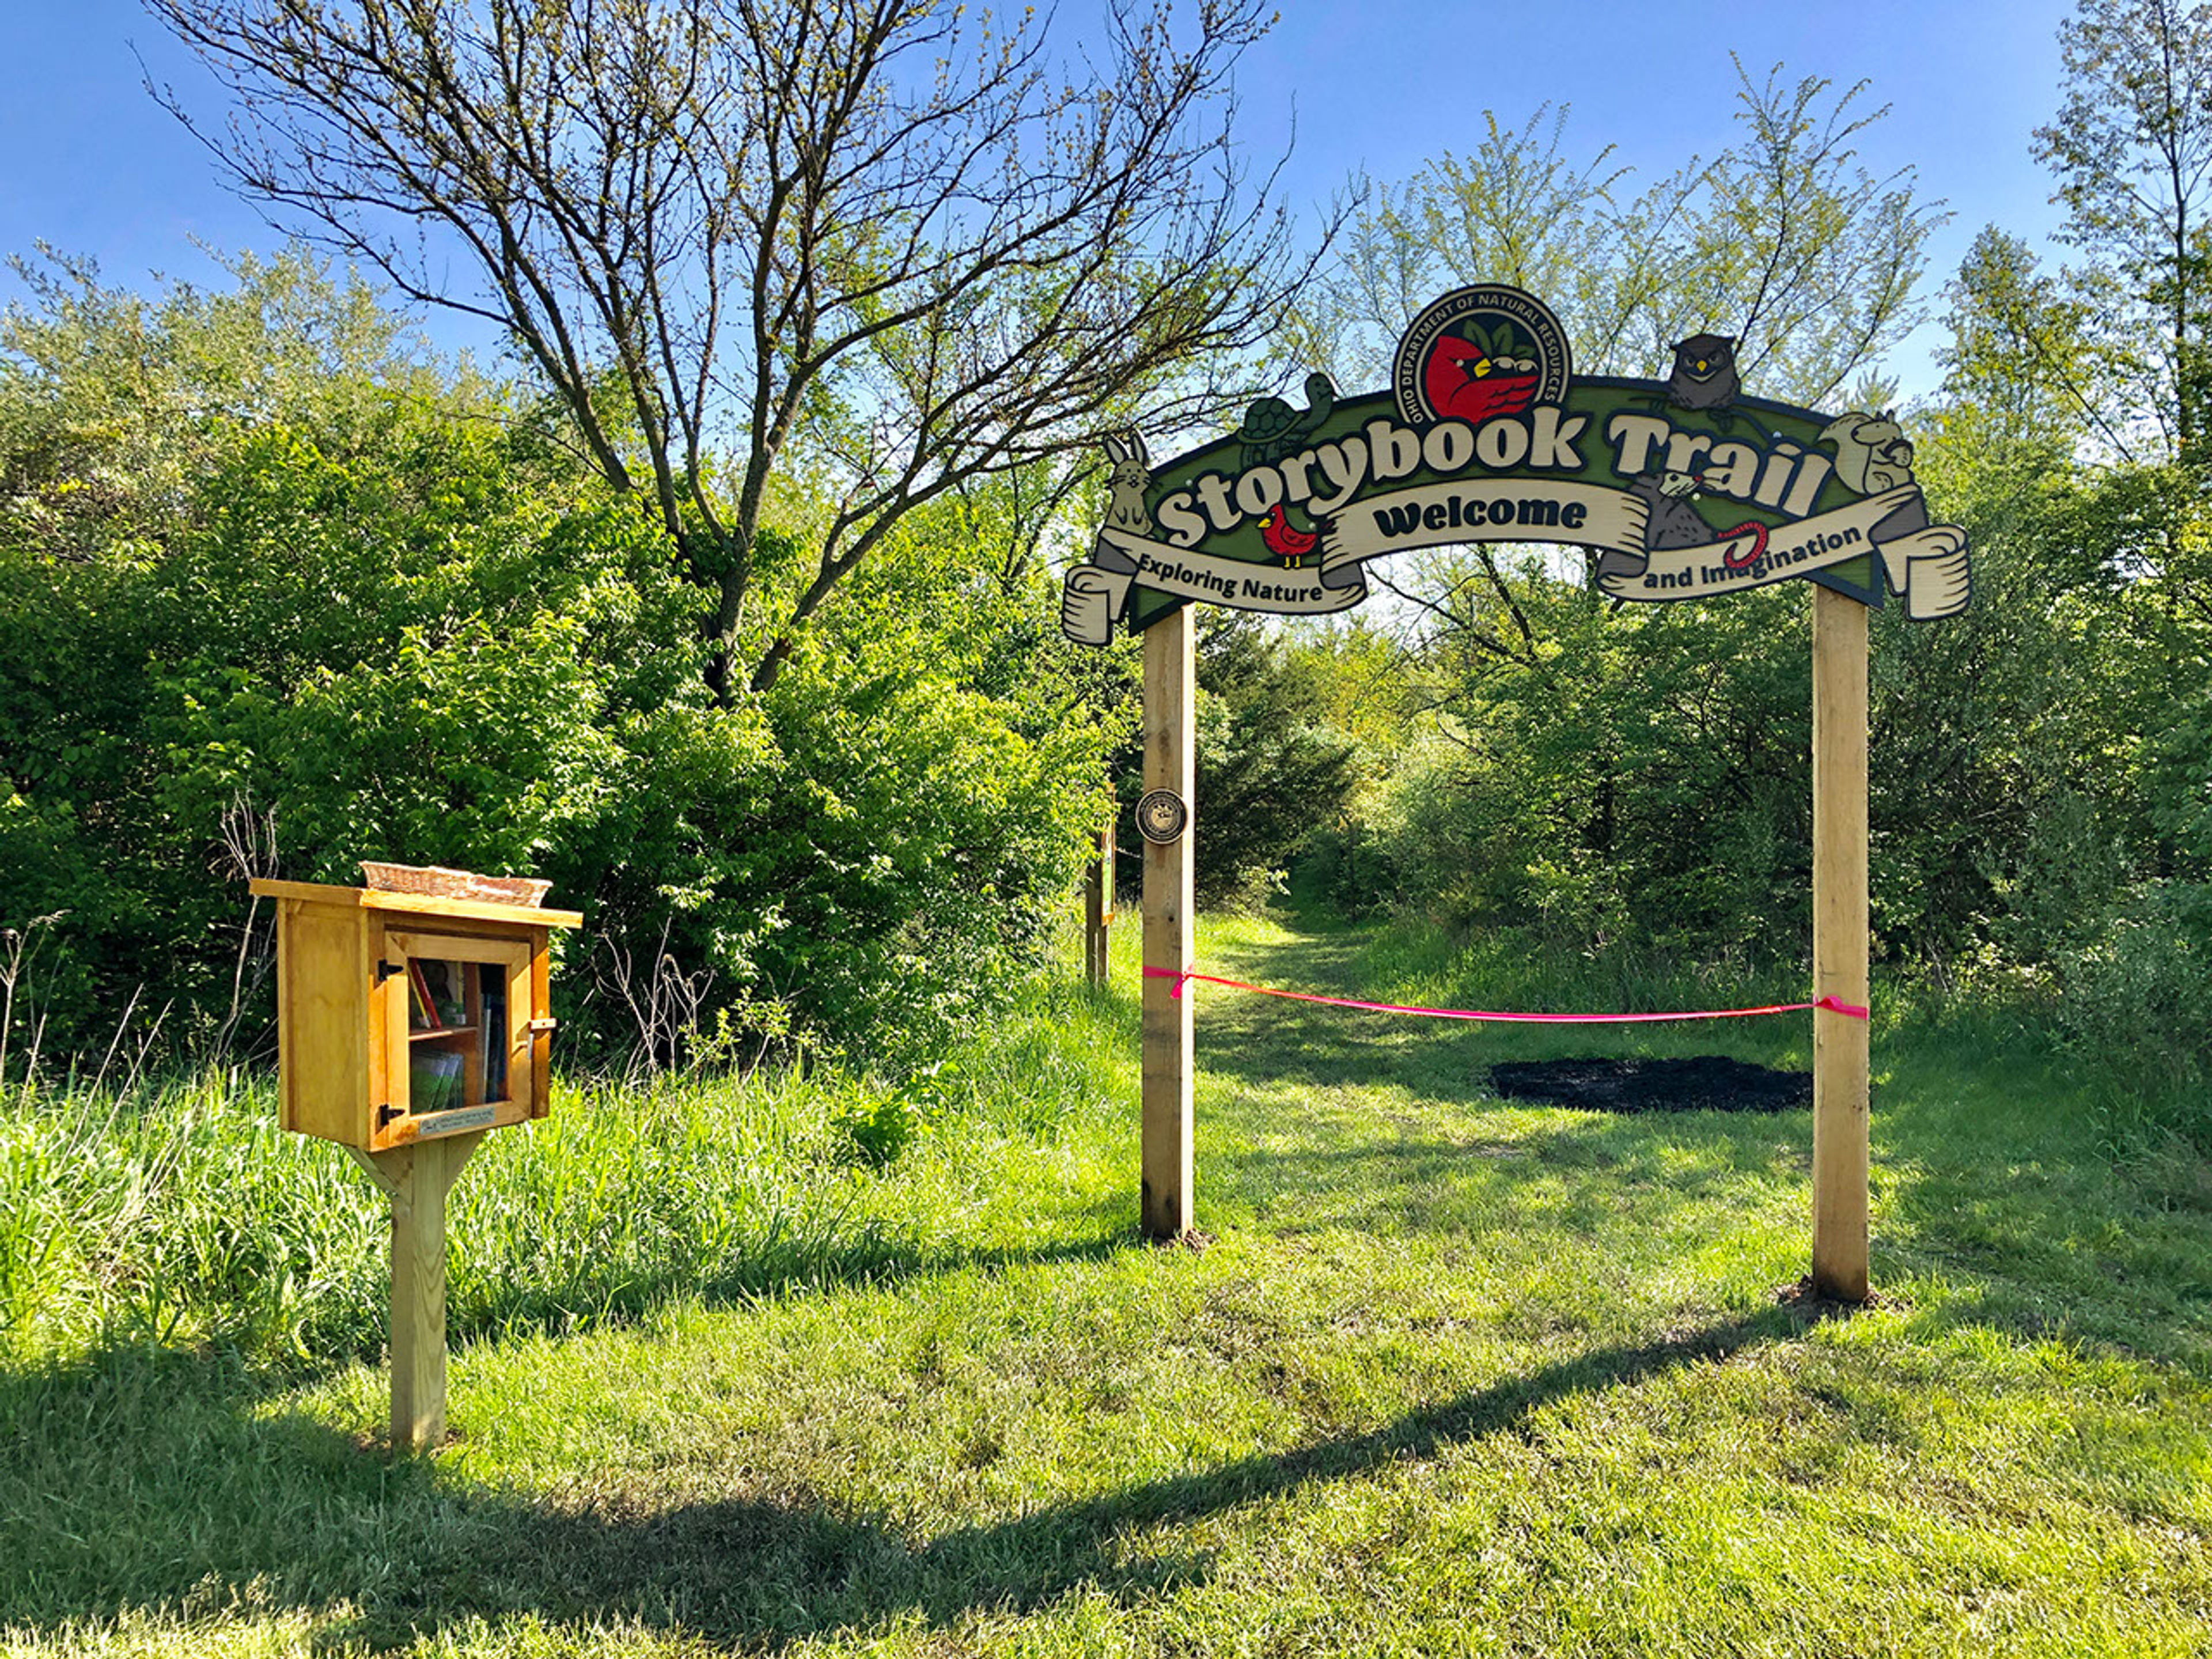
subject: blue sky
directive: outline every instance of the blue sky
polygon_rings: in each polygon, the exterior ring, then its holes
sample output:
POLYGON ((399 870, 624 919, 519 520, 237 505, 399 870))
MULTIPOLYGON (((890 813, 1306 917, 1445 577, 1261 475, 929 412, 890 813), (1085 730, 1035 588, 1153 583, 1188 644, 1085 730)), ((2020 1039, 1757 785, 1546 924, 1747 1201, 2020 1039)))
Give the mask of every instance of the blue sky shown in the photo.
MULTIPOLYGON (((1854 4, 1530 3, 1516 7, 1279 0, 1282 19, 1240 77, 1244 125, 1258 151, 1279 150, 1297 111, 1297 149, 1285 180, 1294 205, 1320 202, 1357 167, 1395 180, 1439 152, 1472 149, 1486 106, 1516 125, 1541 102, 1571 105, 1565 150, 1577 158, 1613 143, 1619 161, 1650 177, 1731 142, 1737 53, 1757 77, 1778 62, 1788 73, 1871 82, 1864 100, 1893 107, 1863 147, 1870 170, 1917 166, 1923 198, 1943 198, 1956 216, 1936 244, 1929 282, 1939 286, 1982 225, 1993 222, 2039 241, 2057 222, 2047 179, 2029 156, 2032 130, 2055 111, 2060 80, 2055 29, 2072 6, 2055 0, 1859 0, 1854 4)), ((206 281, 213 272, 192 239, 228 249, 270 249, 283 239, 222 185, 210 159, 143 90, 141 63, 198 111, 221 112, 220 90, 132 0, 0 0, 0 252, 27 252, 35 239, 98 258, 109 282, 144 286, 152 273, 206 281)), ((1911 392, 1933 384, 1925 329, 1892 363, 1911 392)), ((434 332, 447 345, 483 340, 441 325, 434 332)))

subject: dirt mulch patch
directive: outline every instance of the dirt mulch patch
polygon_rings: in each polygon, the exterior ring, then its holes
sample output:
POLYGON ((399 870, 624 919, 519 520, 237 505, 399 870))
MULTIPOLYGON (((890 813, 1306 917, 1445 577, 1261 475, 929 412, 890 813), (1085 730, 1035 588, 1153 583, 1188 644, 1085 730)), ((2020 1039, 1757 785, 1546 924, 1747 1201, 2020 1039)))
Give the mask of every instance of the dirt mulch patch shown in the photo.
POLYGON ((1784 1072, 1719 1055, 1685 1059, 1596 1058, 1498 1064, 1490 1068, 1492 1085, 1504 1097, 1613 1113, 1703 1110, 1773 1112, 1810 1107, 1813 1099, 1810 1073, 1784 1072))
POLYGON ((1790 1284, 1775 1289, 1775 1303, 1806 1322, 1815 1323, 1832 1318, 1847 1317, 1872 1310, 1898 1310, 1912 1307, 1911 1298, 1898 1292, 1885 1293, 1870 1289, 1864 1302, 1853 1302, 1835 1297, 1816 1288, 1809 1273, 1790 1284))

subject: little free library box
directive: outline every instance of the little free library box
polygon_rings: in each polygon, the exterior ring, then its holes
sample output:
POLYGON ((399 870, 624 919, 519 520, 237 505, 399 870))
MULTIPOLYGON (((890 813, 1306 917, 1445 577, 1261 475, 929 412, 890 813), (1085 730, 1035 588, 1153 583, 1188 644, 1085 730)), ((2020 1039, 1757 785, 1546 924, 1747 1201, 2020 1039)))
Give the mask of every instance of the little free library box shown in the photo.
POLYGON ((580 926, 581 914, 487 899, 258 879, 251 890, 277 902, 281 1111, 283 1127, 374 1153, 545 1116, 548 1107, 550 929, 580 926))

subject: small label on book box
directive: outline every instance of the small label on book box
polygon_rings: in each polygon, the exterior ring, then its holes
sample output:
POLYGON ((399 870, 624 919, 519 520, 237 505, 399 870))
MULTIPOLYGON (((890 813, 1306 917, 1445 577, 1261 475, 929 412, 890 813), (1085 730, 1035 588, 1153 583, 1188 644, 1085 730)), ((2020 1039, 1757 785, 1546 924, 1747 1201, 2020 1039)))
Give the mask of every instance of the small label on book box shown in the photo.
POLYGON ((491 1127, 495 1115, 494 1107, 484 1106, 415 1117, 417 1139, 429 1139, 491 1127))

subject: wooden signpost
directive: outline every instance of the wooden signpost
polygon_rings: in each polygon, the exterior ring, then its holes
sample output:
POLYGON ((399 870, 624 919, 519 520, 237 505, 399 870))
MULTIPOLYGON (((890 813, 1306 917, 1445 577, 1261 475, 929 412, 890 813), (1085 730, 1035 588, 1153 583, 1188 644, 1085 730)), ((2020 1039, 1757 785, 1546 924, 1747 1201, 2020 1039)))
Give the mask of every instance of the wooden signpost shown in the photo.
MULTIPOLYGON (((1869 997, 1868 618, 1866 607, 1846 595, 1816 587, 1813 596, 1813 813, 1814 996, 1864 1009, 1869 997)), ((1828 1008, 1814 1008, 1812 1281, 1817 1292, 1849 1301, 1863 1302, 1869 1294, 1869 1020, 1828 1008)))
POLYGON ((1191 758, 1191 603, 1289 615, 1329 615, 1364 601, 1365 562, 1417 549, 1486 543, 1555 543, 1585 549, 1595 588, 1637 604, 1710 599, 1792 580, 1814 585, 1814 682, 1815 1102, 1813 1278, 1820 1291, 1851 1301, 1868 1297, 1867 611, 1895 597, 1913 621, 1956 615, 1971 598, 1965 532, 1929 520, 1905 435, 1887 411, 1826 414, 1753 397, 1741 387, 1729 337, 1701 333, 1678 342, 1662 379, 1576 376, 1565 329, 1539 298, 1488 283, 1455 290, 1423 308, 1400 342, 1388 388, 1345 398, 1323 374, 1307 377, 1304 410, 1272 397, 1255 403, 1236 431, 1158 465, 1139 434, 1108 438, 1109 507, 1087 558, 1066 573, 1060 622, 1071 640, 1103 647, 1117 623, 1146 635, 1146 834, 1142 1208, 1146 1233, 1179 1238, 1192 1227, 1192 1053, 1191 758))
POLYGON ((391 1204, 391 1237, 389 1263, 390 1443, 396 1453, 432 1448, 443 1441, 446 1427, 447 1200, 451 1186, 487 1131, 477 1130, 377 1153, 347 1148, 391 1204))
POLYGON ((1144 840, 1141 1110, 1141 1224, 1146 1236, 1159 1240, 1182 1239, 1194 1229, 1194 999, 1180 977, 1192 964, 1195 911, 1188 804, 1194 791, 1194 631, 1188 609, 1179 609, 1145 632, 1145 799, 1138 815, 1144 840))
POLYGON ((1104 987, 1109 979, 1110 926, 1113 920, 1115 890, 1115 845, 1114 826, 1109 823, 1097 835, 1097 854, 1086 875, 1084 950, 1086 981, 1094 989, 1104 987))
POLYGON ((343 1144, 391 1203, 391 1444, 396 1454, 436 1446, 445 1436, 447 1200, 454 1179, 489 1130, 545 1116, 550 1101, 550 929, 580 927, 581 915, 499 895, 501 884, 459 872, 404 872, 403 878, 446 890, 406 891, 257 879, 251 890, 276 901, 280 1103, 283 1127, 343 1144))

